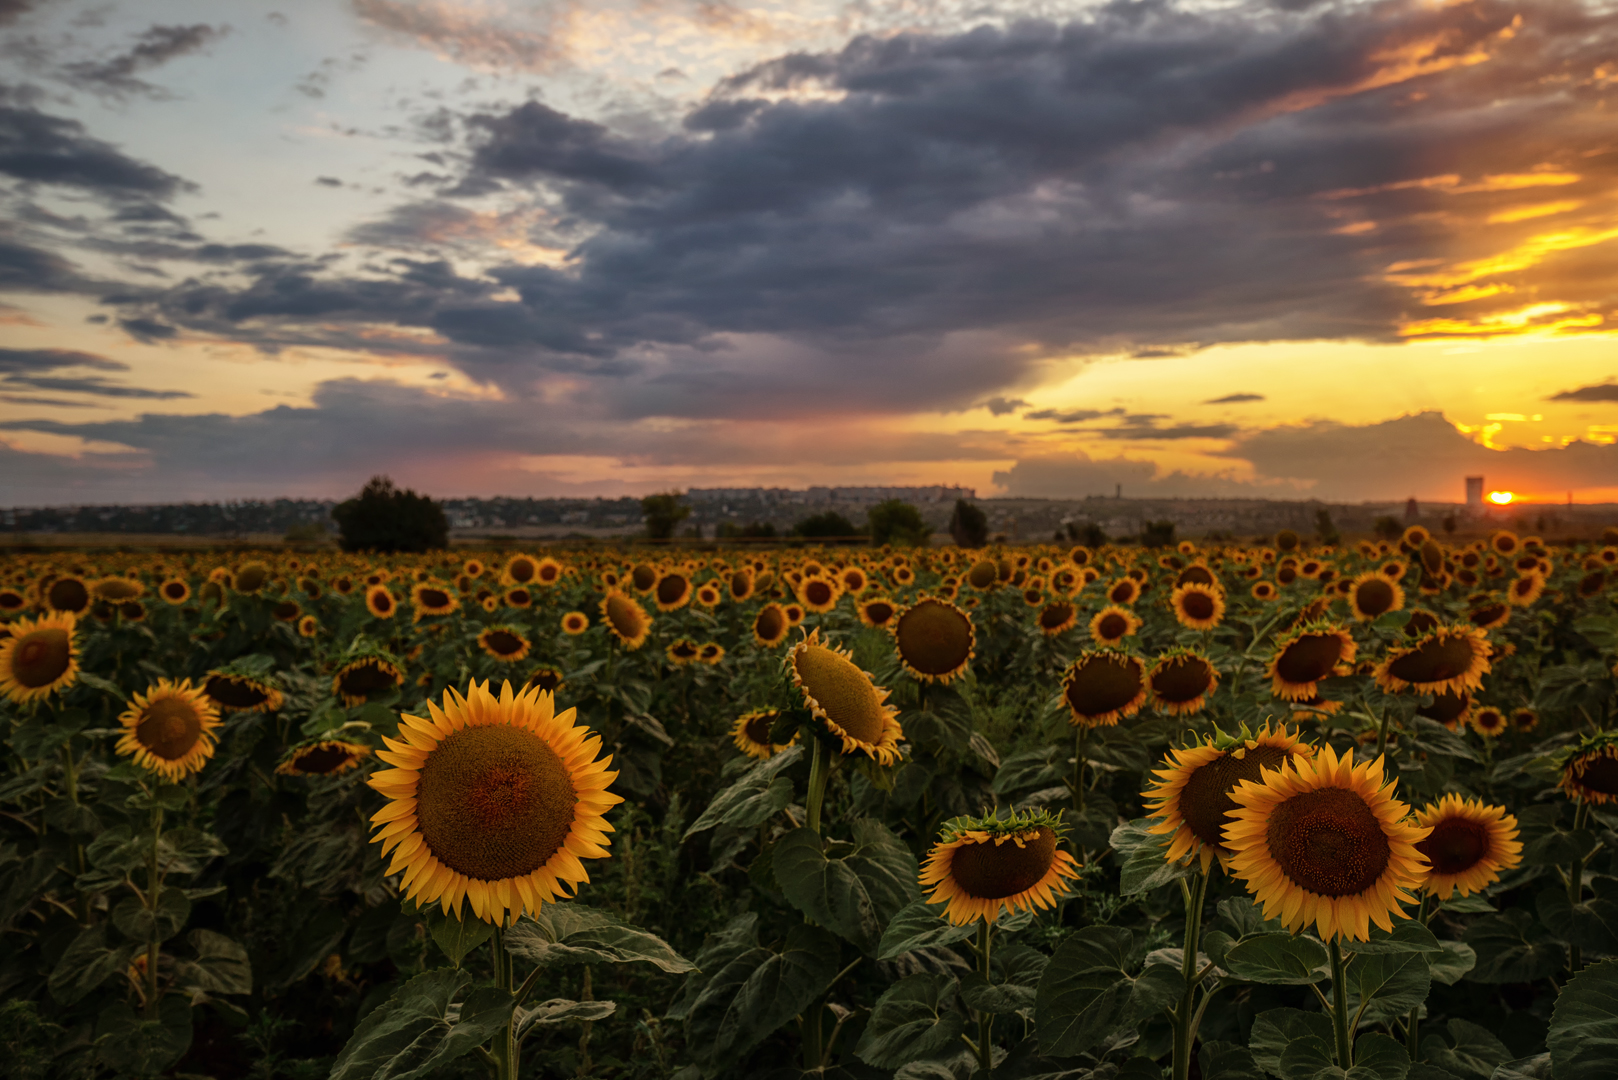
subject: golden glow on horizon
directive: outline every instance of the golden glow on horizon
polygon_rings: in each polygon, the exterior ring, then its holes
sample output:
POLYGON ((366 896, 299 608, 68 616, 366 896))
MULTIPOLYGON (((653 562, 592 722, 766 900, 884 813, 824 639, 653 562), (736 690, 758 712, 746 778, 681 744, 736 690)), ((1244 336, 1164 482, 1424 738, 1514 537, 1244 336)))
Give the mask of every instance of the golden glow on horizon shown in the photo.
POLYGON ((1515 497, 1514 493, 1507 491, 1494 491, 1489 494, 1489 500, 1496 505, 1506 505, 1511 503, 1515 497))

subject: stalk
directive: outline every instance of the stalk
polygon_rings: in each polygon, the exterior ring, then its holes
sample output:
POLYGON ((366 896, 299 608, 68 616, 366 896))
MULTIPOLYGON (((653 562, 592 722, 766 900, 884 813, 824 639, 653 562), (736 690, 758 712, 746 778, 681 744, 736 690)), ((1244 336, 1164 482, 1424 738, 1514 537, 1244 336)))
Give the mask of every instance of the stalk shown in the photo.
MULTIPOLYGON (((977 1053, 980 1072, 986 1080, 992 1080, 992 1030, 994 1015, 988 1012, 978 1012, 978 1027, 977 1053)), ((992 924, 987 919, 980 921, 978 936, 978 956, 980 973, 986 981, 992 981, 990 966, 993 930, 992 924)))
MULTIPOLYGON (((71 737, 62 749, 64 764, 64 783, 67 795, 74 808, 79 807, 78 790, 78 763, 74 756, 71 737)), ((88 898, 75 888, 75 913, 80 925, 89 925, 90 917, 88 898)), ((82 843, 76 840, 73 844, 73 851, 75 875, 83 875, 87 869, 85 849, 82 843)))
MULTIPOLYGON (((1407 1050, 1412 1061, 1418 1061, 1419 1037, 1419 1021, 1420 1005, 1413 1007, 1408 1016, 1406 1028, 1407 1032, 1407 1050)), ((1419 904, 1417 918, 1422 925, 1426 925, 1430 899, 1430 894, 1423 892, 1419 904)))
MULTIPOLYGON (((512 1014, 503 1029, 494 1036, 490 1049, 496 1080, 516 1080, 518 1073, 518 1051, 515 1037, 516 1011, 514 1006, 512 1014)), ((497 987, 508 991, 512 990, 512 961, 503 948, 503 926, 497 925, 491 938, 491 957, 494 974, 494 982, 497 987)))
MULTIPOLYGON (((1581 857, 1571 863, 1568 875, 1568 896, 1570 904, 1576 908, 1582 900, 1582 877, 1586 861, 1581 857)), ((1574 831, 1582 830, 1588 822, 1589 805, 1581 798, 1576 802, 1574 825, 1574 831)), ((1570 946, 1569 969, 1570 975, 1577 973, 1582 965, 1581 949, 1576 943, 1570 946)))
POLYGON ((1189 886, 1183 886, 1185 895, 1185 931, 1183 947, 1182 974, 1186 986, 1178 1010, 1173 1014, 1174 1036, 1172 1080, 1185 1080, 1189 1077, 1192 1051, 1201 1010, 1193 1010, 1197 978, 1197 958, 1200 941, 1201 919, 1208 879, 1207 873, 1200 871, 1193 874, 1193 883, 1189 886))
POLYGON ((1076 733, 1072 784, 1075 816, 1082 817, 1085 805, 1083 781, 1084 782, 1085 753, 1089 731, 1088 725, 1081 724, 1076 733))
POLYGON ((821 832, 821 812, 830 771, 830 755, 824 739, 816 735, 813 739, 811 768, 807 806, 807 826, 818 834, 821 832))
POLYGON ((1328 945, 1332 969, 1333 994, 1331 1010, 1335 1037, 1338 1066, 1346 1071, 1352 1067, 1352 1046, 1349 1025, 1347 984, 1345 973, 1345 962, 1337 935, 1333 936, 1328 945))
POLYGON ((1376 756, 1381 757, 1385 751, 1392 713, 1392 709, 1384 709, 1380 724, 1376 749, 1376 756))
POLYGON ((159 1019, 158 973, 160 946, 160 938, 157 916, 158 904, 162 889, 160 852, 159 847, 163 821, 163 809, 154 804, 152 818, 152 840, 149 854, 146 905, 151 918, 150 936, 147 945, 145 979, 146 986, 145 1017, 150 1020, 159 1019))

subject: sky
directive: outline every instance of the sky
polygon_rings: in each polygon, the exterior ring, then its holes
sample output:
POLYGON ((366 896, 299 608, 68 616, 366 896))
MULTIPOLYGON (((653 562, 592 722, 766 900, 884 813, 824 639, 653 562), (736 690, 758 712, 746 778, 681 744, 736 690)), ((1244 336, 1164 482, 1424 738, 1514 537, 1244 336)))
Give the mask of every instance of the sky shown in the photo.
POLYGON ((1124 495, 1460 501, 1466 475, 1534 501, 1618 501, 1618 6, 1611 0, 1102 0, 530 0, 0 0, 0 506, 348 496, 376 472, 438 497, 632 495, 678 487, 960 483, 986 496, 1124 495))

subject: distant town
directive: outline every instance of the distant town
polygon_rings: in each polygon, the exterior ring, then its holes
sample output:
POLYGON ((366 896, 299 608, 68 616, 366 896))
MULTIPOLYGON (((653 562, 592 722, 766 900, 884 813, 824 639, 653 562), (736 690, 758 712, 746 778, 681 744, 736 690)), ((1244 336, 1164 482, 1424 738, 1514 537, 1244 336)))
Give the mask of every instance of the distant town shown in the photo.
MULTIPOLYGON (((808 518, 832 513, 860 526, 870 508, 891 498, 915 505, 939 542, 948 542, 950 520, 959 499, 975 505, 985 513, 992 538, 1015 543, 1086 537, 1124 540, 1140 536, 1148 523, 1172 522, 1179 537, 1249 540, 1287 527, 1306 534, 1369 534, 1391 522, 1418 523, 1464 535, 1504 525, 1553 537, 1583 535, 1618 521, 1618 504, 1489 506, 1478 501, 1469 482, 1466 503, 1404 501, 1348 504, 1308 500, 1144 498, 1090 496, 1076 499, 979 498, 972 488, 949 486, 917 487, 691 488, 680 496, 691 512, 679 525, 682 539, 761 539, 789 536, 808 518)), ((319 542, 337 531, 331 516, 335 501, 279 499, 158 505, 13 508, 0 510, 0 530, 14 542, 28 535, 101 534, 319 542)), ((643 511, 638 498, 494 498, 440 499, 456 541, 620 540, 642 533, 643 511)))

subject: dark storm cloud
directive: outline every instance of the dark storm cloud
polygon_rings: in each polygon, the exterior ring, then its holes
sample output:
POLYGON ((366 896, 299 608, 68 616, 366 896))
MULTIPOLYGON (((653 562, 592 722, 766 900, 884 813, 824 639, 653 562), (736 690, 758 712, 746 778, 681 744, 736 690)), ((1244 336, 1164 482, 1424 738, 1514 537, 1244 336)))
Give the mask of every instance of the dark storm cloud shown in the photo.
POLYGON ((1583 387, 1558 393, 1546 399, 1553 401, 1603 402, 1618 402, 1618 384, 1608 383, 1583 387))
POLYGON ((165 198, 192 186, 176 176, 125 155, 110 144, 88 135, 79 121, 49 115, 22 103, 22 96, 0 86, 0 174, 25 182, 73 187, 112 197, 148 197, 165 198))
POLYGON ((73 265, 60 256, 29 245, 0 237, 0 292, 65 292, 85 289, 86 283, 73 265))
POLYGON ((18 349, 0 348, 0 375, 15 375, 32 374, 74 367, 84 367, 98 370, 117 371, 128 370, 128 365, 96 355, 73 350, 55 349, 18 349))
POLYGON ((136 340, 147 343, 174 338, 178 332, 174 327, 153 320, 138 318, 119 319, 119 325, 136 340))
POLYGON ((195 23, 191 25, 154 25, 137 37, 133 45, 125 51, 102 61, 67 64, 66 72, 77 85, 119 93, 152 92, 155 88, 134 76, 138 73, 158 67, 173 59, 201 50, 227 33, 227 28, 195 23))
POLYGON ((1229 404, 1253 402, 1266 400, 1263 394, 1239 392, 1203 402, 1206 404, 1229 404))

